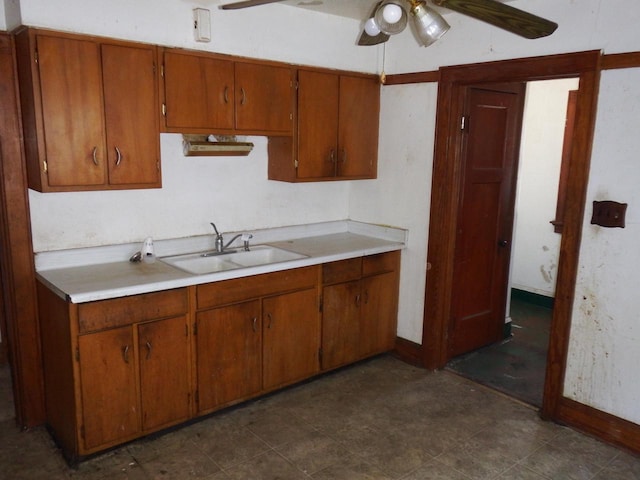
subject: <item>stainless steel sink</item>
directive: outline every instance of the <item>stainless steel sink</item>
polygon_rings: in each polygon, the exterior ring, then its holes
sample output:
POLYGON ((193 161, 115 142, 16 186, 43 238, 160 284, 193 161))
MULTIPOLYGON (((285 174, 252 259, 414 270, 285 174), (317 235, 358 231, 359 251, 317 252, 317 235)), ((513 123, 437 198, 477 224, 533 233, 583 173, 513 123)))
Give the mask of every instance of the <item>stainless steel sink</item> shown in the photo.
POLYGON ((249 251, 240 250, 226 253, 212 255, 208 252, 202 253, 195 253, 165 257, 160 258, 161 261, 192 274, 204 274, 236 269, 283 262, 308 257, 305 255, 266 245, 252 247, 249 251))

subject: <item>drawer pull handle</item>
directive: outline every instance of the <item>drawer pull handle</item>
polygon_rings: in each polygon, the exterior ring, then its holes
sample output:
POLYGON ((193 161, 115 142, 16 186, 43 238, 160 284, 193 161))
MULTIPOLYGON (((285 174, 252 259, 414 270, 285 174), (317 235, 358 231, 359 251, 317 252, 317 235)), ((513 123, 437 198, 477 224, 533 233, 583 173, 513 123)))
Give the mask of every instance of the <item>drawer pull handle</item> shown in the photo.
POLYGON ((254 332, 257 332, 257 317, 253 317, 252 322, 252 327, 254 332))
POLYGON ((329 157, 329 161, 333 164, 337 163, 336 162, 336 153, 334 149, 331 149, 329 157))
POLYGON ((358 308, 360 306, 361 296, 359 293, 358 295, 356 295, 355 299, 355 303, 358 308))
POLYGON ((128 364, 129 362, 129 345, 125 345, 122 349, 122 353, 124 362, 128 364))
POLYGON ((364 304, 368 304, 369 302, 369 293, 367 289, 364 294, 364 304))
POLYGON ((271 329, 272 323, 272 315, 271 313, 267 313, 268 322, 267 327, 269 329, 271 329))
POLYGON ((94 165, 98 166, 99 164, 97 158, 97 147, 96 145, 93 149, 92 154, 92 160, 94 164, 94 165))
POLYGON ((229 88, 230 87, 226 86, 224 88, 223 99, 224 97, 224 103, 227 104, 229 103, 229 98, 228 94, 229 88))
POLYGON ((150 342, 148 340, 145 345, 146 345, 147 349, 147 352, 146 359, 149 360, 151 356, 152 350, 152 346, 150 342))
POLYGON ((115 149, 117 157, 116 160, 115 165, 118 166, 120 165, 122 159, 122 155, 121 152, 117 146, 116 145, 115 149))
POLYGON ((244 88, 241 88, 241 100, 240 104, 243 105, 247 104, 246 103, 246 93, 244 88))

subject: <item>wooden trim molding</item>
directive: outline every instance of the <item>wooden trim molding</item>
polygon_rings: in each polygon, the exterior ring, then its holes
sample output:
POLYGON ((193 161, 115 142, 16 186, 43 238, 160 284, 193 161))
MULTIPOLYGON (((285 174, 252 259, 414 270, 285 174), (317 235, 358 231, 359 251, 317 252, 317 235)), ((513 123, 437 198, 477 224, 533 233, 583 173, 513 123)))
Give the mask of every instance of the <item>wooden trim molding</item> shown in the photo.
POLYGON ((8 352, 13 371, 12 380, 18 425, 29 427, 43 423, 45 419, 44 391, 40 345, 40 334, 37 311, 36 285, 25 168, 17 93, 17 83, 13 38, 6 34, 0 34, 0 90, 2 105, 0 109, 0 151, 2 159, 0 167, 0 257, 5 318, 6 318, 8 352))
POLYGON ((563 397, 558 405, 556 420, 561 423, 569 425, 584 432, 592 435, 608 443, 631 450, 635 453, 640 453, 640 425, 633 423, 610 414, 567 398, 563 397))
POLYGON ((410 341, 397 336, 393 355, 404 362, 419 367, 424 367, 423 358, 422 345, 410 341))
POLYGON ((612 54, 603 55, 601 68, 604 70, 609 69, 632 68, 640 67, 640 52, 626 52, 628 53, 612 54))
POLYGON ((399 74, 395 74, 387 75, 385 81, 384 85, 396 85, 418 83, 427 83, 438 82, 440 78, 440 71, 425 71, 427 72, 422 72, 399 74))

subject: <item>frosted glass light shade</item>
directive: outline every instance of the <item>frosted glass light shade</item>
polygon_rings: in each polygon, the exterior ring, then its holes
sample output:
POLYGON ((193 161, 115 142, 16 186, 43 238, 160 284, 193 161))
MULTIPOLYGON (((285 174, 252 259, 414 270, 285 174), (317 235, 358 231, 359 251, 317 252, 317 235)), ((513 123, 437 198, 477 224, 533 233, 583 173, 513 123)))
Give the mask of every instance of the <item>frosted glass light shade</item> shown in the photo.
POLYGON ((440 38, 450 29, 450 25, 446 21, 439 13, 432 9, 428 8, 424 2, 421 2, 411 7, 411 13, 413 16, 413 26, 417 37, 422 46, 428 46, 432 44, 440 38))
POLYGON ((378 7, 374 15, 374 20, 380 31, 388 35, 393 35, 402 32, 405 28, 407 24, 407 12, 405 9, 401 0, 385 0, 378 7), (392 23, 386 19, 393 20, 392 23))
POLYGON ((369 36, 374 37, 380 34, 381 33, 379 28, 377 24, 376 23, 374 18, 370 18, 365 22, 364 29, 365 31, 369 36))

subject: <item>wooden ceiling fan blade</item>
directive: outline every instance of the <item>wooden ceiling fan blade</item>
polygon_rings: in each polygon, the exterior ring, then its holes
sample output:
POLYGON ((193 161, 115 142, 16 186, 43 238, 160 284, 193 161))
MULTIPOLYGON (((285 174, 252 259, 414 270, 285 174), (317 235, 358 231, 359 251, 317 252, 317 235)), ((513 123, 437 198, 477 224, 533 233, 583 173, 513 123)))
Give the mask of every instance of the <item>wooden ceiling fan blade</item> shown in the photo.
POLYGON ((510 6, 493 0, 431 0, 435 5, 443 7, 485 22, 523 37, 530 39, 534 39, 544 37, 553 33, 558 27, 557 23, 510 6))
POLYGON ((241 1, 233 3, 221 5, 219 8, 223 10, 230 10, 241 9, 251 7, 283 1, 284 0, 244 0, 246 1, 241 1))
POLYGON ((371 46, 383 43, 389 40, 390 36, 382 32, 375 36, 370 36, 367 32, 363 30, 358 40, 357 44, 360 46, 371 46))

